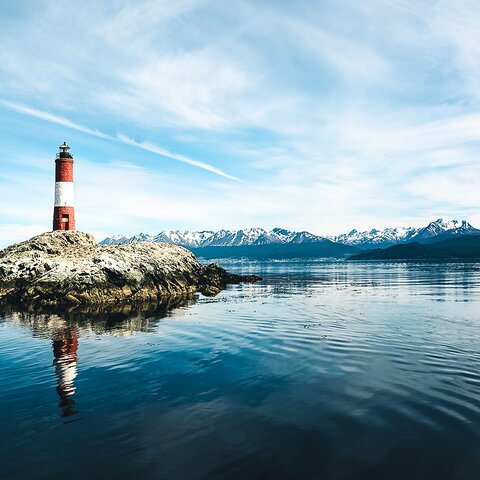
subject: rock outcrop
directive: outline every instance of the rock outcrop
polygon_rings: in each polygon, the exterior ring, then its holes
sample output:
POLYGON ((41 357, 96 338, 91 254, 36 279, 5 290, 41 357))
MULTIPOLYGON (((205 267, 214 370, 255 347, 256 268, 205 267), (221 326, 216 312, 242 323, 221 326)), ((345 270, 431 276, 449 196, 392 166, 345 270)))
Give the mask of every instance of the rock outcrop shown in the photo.
POLYGON ((134 243, 112 246, 98 245, 92 235, 75 231, 61 232, 57 231, 43 234, 0 251, 0 302, 14 303, 18 305, 66 306, 85 305, 116 304, 123 302, 137 302, 154 301, 171 296, 186 295, 199 291, 207 295, 217 295, 228 283, 251 282, 259 280, 257 276, 240 276, 229 274, 217 265, 202 266, 192 252, 182 247, 164 243, 134 243))

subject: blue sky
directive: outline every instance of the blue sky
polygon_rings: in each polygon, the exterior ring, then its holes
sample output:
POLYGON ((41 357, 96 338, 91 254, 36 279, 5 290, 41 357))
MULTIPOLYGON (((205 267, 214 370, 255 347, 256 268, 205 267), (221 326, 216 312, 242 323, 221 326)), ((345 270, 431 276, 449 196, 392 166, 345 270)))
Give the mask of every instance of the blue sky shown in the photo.
POLYGON ((77 227, 100 238, 113 233, 155 233, 164 229, 214 229, 253 226, 305 229, 318 234, 333 234, 356 228, 421 225, 439 216, 464 218, 480 226, 480 156, 480 3, 476 1, 336 0, 226 0, 41 1, 3 0, 0 4, 0 243, 4 245, 50 229, 53 204, 53 167, 58 145, 66 139, 76 159, 76 199, 77 227))

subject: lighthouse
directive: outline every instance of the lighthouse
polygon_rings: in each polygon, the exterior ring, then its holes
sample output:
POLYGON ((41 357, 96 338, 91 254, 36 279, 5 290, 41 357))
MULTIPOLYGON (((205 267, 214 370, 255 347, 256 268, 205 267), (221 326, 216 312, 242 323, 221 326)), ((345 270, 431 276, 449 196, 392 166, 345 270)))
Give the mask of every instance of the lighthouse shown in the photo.
POLYGON ((56 166, 55 171, 55 197, 53 223, 53 230, 75 230, 74 198, 73 177, 73 167, 74 163, 72 155, 69 152, 70 147, 65 142, 59 146, 60 150, 55 161, 56 166))

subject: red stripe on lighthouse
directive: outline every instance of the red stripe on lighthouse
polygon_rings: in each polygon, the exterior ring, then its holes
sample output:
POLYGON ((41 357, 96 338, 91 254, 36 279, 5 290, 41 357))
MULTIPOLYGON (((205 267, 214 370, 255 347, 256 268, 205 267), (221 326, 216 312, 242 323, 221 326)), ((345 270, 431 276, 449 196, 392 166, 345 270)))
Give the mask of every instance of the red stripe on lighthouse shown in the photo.
POLYGON ((73 159, 63 158, 56 158, 56 169, 55 182, 73 182, 73 159))
POLYGON ((53 230, 75 230, 75 216, 74 207, 54 207, 53 230))

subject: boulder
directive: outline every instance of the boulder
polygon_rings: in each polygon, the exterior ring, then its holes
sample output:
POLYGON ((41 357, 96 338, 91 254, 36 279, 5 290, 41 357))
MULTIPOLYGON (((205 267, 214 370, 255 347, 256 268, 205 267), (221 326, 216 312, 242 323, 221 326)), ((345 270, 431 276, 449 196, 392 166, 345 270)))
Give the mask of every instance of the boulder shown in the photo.
POLYGON ((230 274, 217 265, 203 266, 189 250, 172 244, 141 242, 109 246, 97 244, 93 236, 79 231, 56 231, 42 234, 24 242, 13 245, 0 252, 0 303, 8 302, 20 305, 66 306, 112 304, 124 302, 136 302, 155 301, 170 296, 187 295, 197 291, 210 295, 218 294, 229 283, 260 280, 255 276, 239 276, 230 274))

